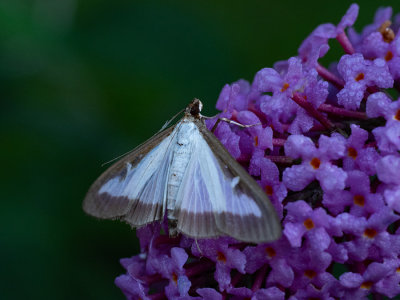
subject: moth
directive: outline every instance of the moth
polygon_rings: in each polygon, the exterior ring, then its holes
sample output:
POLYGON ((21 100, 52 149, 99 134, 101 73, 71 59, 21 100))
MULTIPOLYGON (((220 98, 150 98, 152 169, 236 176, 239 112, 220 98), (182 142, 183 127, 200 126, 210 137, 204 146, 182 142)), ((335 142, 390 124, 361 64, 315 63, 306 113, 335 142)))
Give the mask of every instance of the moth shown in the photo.
POLYGON ((201 114, 202 102, 195 98, 185 109, 183 118, 176 124, 158 133, 110 167, 92 184, 83 203, 83 208, 86 213, 95 217, 105 219, 120 219, 135 227, 140 227, 152 222, 168 220, 169 233, 173 235, 180 233, 193 238, 213 238, 223 236, 229 236, 244 242, 258 243, 276 240, 281 236, 281 226, 273 206, 265 192, 237 161, 233 158, 217 138, 207 128, 201 114))

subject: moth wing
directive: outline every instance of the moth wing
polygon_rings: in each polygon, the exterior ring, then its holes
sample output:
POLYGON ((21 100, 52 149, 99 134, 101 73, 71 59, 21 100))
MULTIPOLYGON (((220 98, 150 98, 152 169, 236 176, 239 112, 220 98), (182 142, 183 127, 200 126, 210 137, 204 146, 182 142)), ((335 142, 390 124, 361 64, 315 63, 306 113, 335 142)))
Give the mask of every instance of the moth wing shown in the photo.
POLYGON ((172 147, 174 136, 173 131, 174 127, 170 127, 151 138, 143 144, 138 147, 131 153, 107 169, 92 185, 83 203, 83 208, 85 212, 96 217, 105 219, 114 218, 119 218, 134 226, 140 226, 161 219, 163 215, 165 204, 168 172, 172 157, 172 147))
POLYGON ((265 242, 279 239, 281 235, 281 224, 274 207, 269 199, 267 195, 254 179, 249 174, 230 154, 218 139, 206 127, 203 122, 199 120, 197 124, 202 135, 217 159, 220 168, 224 173, 225 179, 236 187, 229 189, 225 184, 226 192, 232 192, 232 201, 227 203, 228 213, 222 215, 217 220, 217 225, 219 229, 225 233, 234 231, 235 236, 249 236, 249 241, 258 242, 265 242), (251 217, 245 217, 253 214, 252 208, 256 206, 261 210, 261 216, 251 217), (236 215, 242 212, 246 212, 242 218, 237 218, 236 215), (251 226, 251 229, 247 230, 246 226, 251 226), (237 227, 236 223, 243 224, 237 227), (237 183, 233 182, 239 179, 237 183))
POLYGON ((258 243, 276 240, 281 236, 281 226, 273 206, 265 193, 255 181, 231 155, 213 134, 207 130, 203 122, 199 120, 196 124, 201 133, 196 140, 196 146, 189 163, 177 197, 177 226, 178 230, 193 237, 209 237, 227 235, 242 241, 258 243))
MULTIPOLYGON (((189 161, 176 197, 176 205, 174 215, 177 220, 176 226, 178 231, 195 238, 204 238, 221 236, 221 233, 217 227, 214 215, 214 208, 212 203, 212 199, 207 186, 213 179, 209 177, 207 179, 201 167, 201 164, 209 164, 208 160, 200 161, 199 150, 203 145, 199 145, 197 139, 193 148, 196 149, 192 154, 189 161)), ((211 153, 203 153, 203 157, 207 157, 211 153)), ((207 152, 207 148, 202 150, 207 152)))

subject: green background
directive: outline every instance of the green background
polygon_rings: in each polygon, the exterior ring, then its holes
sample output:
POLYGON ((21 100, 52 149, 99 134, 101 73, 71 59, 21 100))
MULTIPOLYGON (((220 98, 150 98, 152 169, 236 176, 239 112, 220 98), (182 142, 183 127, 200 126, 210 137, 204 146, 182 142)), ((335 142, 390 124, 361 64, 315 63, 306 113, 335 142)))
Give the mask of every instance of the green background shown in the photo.
MULTIPOLYGON (((0 299, 123 299, 122 293, 114 286, 113 279, 124 271, 117 260, 139 252, 135 232, 126 225, 118 222, 96 220, 82 213, 81 204, 88 187, 104 169, 101 164, 131 149, 151 136, 173 115, 185 106, 195 96, 205 103, 204 115, 212 115, 217 97, 224 84, 243 78, 250 80, 259 69, 295 55, 302 40, 320 23, 338 22, 351 3, 347 1, 151 1, 38 0, 34 1, 2 0, 0 4, 0 152, 1 167, 0 254, 0 299)), ((358 30, 371 21, 375 10, 380 5, 392 5, 395 12, 400 12, 400 3, 394 1, 362 1, 359 19, 355 25, 358 30)), ((328 58, 337 59, 341 49, 332 41, 333 52, 328 58)))

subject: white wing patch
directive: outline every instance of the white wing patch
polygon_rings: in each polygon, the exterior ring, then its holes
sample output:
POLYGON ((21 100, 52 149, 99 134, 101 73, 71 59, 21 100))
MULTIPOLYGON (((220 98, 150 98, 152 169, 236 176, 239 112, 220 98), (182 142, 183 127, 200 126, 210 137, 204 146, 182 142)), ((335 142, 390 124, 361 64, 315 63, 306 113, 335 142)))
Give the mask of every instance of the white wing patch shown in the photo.
POLYGON ((236 177, 234 177, 231 183, 231 188, 234 189, 236 187, 240 180, 240 177, 238 176, 236 177))
POLYGON ((238 185, 240 180, 239 177, 231 175, 227 169, 223 170, 218 160, 198 130, 193 140, 195 150, 193 151, 182 182, 177 195, 176 212, 175 216, 178 221, 177 227, 179 231, 193 237, 213 237, 227 234, 242 240, 246 240, 257 234, 255 231, 259 230, 258 226, 254 229, 252 228, 254 221, 265 224, 262 221, 263 215, 260 209, 253 199, 241 191, 238 185))
POLYGON ((176 135, 173 132, 154 148, 133 168, 130 163, 127 163, 126 170, 119 175, 109 180, 102 186, 98 192, 99 196, 104 193, 114 197, 127 197, 131 203, 129 209, 123 219, 132 225, 138 226, 158 220, 162 217, 165 205, 166 197, 166 192, 168 176, 172 154, 172 146, 176 135))

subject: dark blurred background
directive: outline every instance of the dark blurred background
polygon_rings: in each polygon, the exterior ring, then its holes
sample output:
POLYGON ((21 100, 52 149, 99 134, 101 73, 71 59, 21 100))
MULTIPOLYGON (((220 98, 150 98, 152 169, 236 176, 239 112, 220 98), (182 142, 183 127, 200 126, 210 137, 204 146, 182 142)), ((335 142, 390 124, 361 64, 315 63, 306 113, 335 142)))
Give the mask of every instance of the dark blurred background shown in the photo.
MULTIPOLYGON (((123 299, 123 295, 113 284, 114 277, 124 272, 118 261, 139 251, 135 232, 123 223, 96 220, 82 213, 81 204, 89 185, 105 170, 100 164, 128 151, 151 136, 173 115, 188 104, 193 97, 199 97, 205 104, 204 115, 212 115, 217 97, 223 85, 241 78, 251 80, 257 71, 296 54, 301 41, 320 23, 330 22, 337 23, 350 5, 350 1, 167 1, 155 1, 33 0, 29 1, 1 0, 0 5, 0 158, 1 162, 0 257, 0 299, 123 299)), ((396 1, 372 1, 360 1, 361 11, 355 27, 359 30, 371 21, 378 5, 392 5, 395 12, 400 12, 400 3, 396 1)), ((331 59, 341 51, 333 41, 331 59)))

